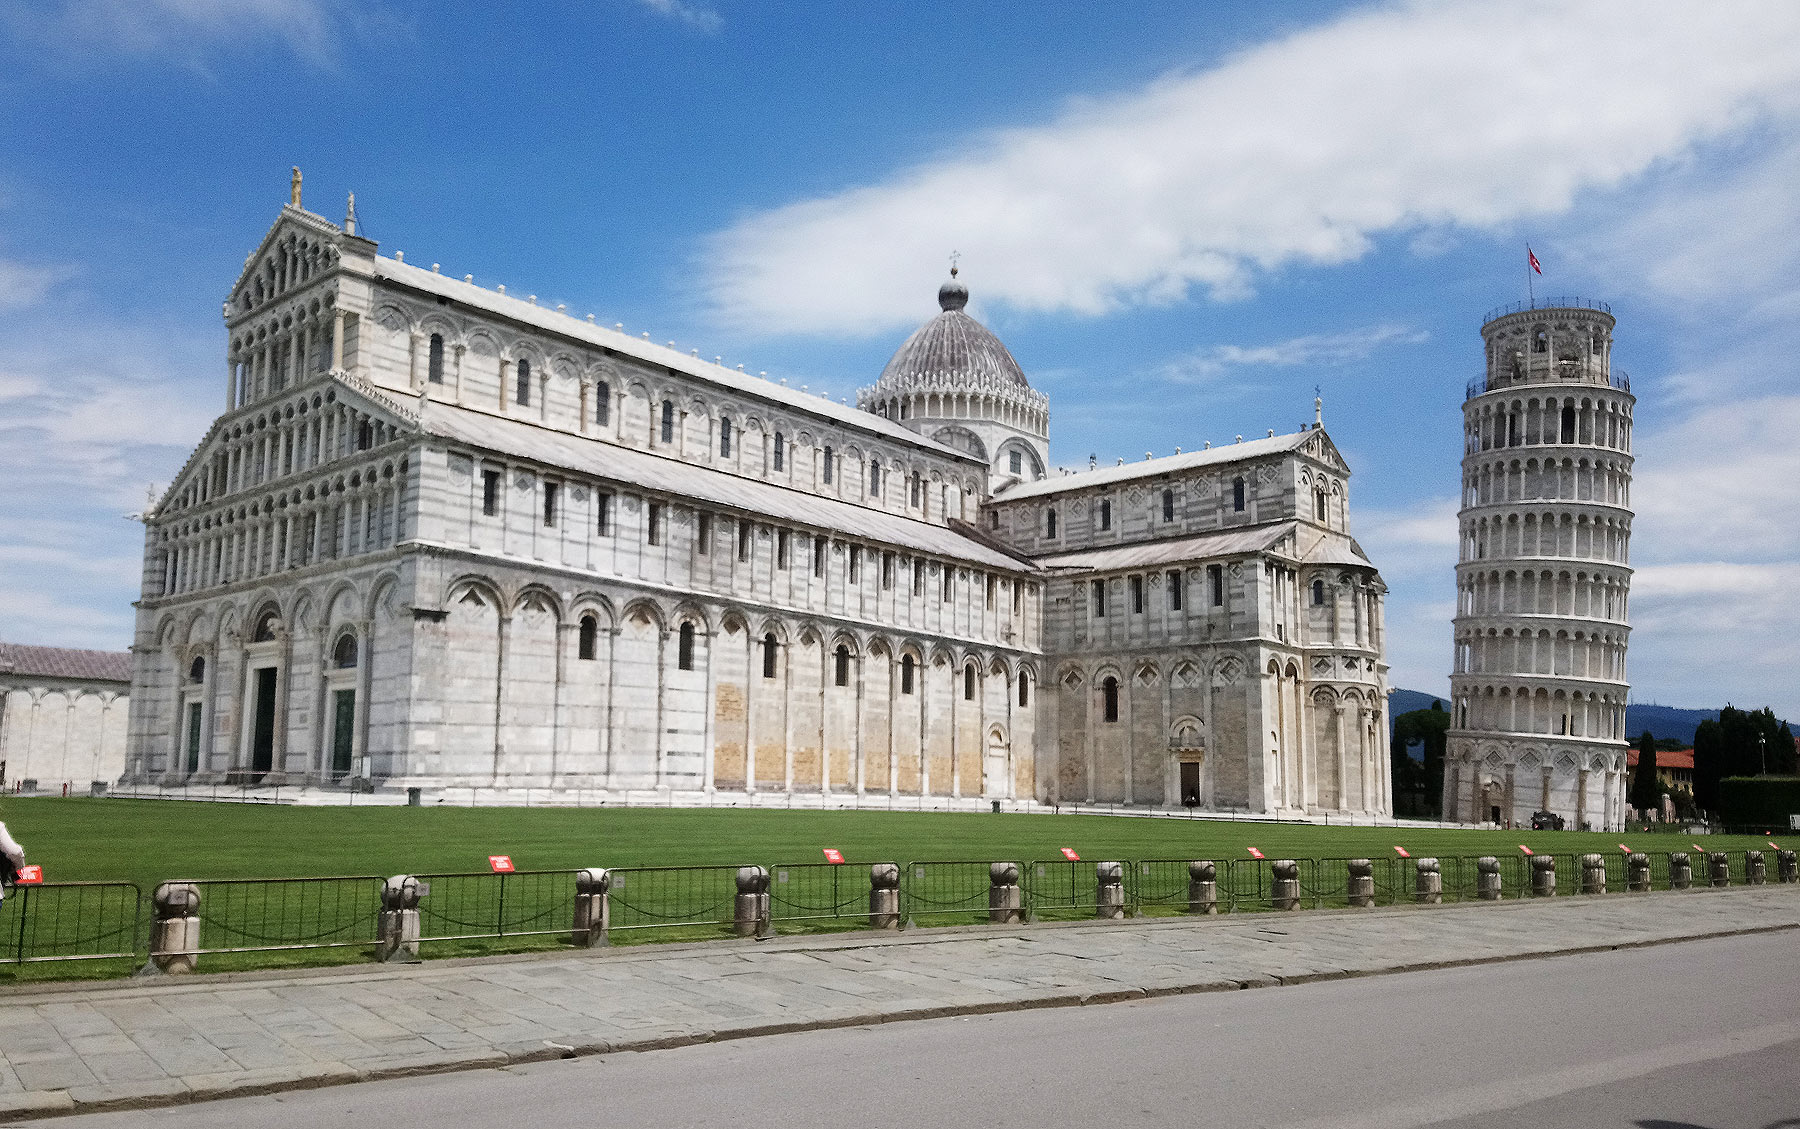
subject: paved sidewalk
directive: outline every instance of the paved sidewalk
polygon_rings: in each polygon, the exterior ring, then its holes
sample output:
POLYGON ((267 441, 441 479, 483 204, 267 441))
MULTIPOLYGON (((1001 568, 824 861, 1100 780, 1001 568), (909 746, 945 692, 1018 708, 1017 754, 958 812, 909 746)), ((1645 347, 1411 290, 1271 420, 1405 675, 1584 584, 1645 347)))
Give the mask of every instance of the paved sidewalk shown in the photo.
POLYGON ((1739 932, 1800 927, 1800 886, 1763 887, 1428 907, 1309 912, 805 937, 383 966, 14 989, 0 993, 0 1119, 184 1101, 813 1028, 1018 1008, 1077 1005, 1152 995, 1241 988, 1677 940, 1739 932))

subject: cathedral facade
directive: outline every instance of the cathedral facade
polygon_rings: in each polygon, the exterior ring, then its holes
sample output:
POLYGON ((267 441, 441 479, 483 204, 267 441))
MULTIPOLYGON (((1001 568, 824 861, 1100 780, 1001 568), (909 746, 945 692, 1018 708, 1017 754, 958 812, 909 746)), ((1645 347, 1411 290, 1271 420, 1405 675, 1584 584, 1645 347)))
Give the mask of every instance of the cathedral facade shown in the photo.
POLYGON ((510 294, 379 253, 375 243, 300 207, 298 188, 227 298, 224 411, 147 519, 125 782, 140 788, 207 782, 391 791, 502 801, 523 790, 586 801, 956 807, 1060 802, 1181 803, 1248 811, 1387 813, 1380 578, 1348 534, 1347 469, 1322 428, 1117 468, 1050 474, 1047 401, 993 335, 963 311, 968 291, 953 278, 939 293, 940 313, 912 335, 854 409, 510 294))

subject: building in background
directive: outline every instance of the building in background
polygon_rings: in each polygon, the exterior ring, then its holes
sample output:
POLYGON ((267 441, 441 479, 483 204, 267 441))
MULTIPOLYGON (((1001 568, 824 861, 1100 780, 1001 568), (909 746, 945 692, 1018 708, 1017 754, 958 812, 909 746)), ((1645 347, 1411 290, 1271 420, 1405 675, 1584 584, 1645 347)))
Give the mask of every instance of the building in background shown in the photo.
POLYGON ((1626 818, 1627 750, 1624 731, 1627 683, 1632 397, 1627 376, 1611 367, 1615 320, 1604 303, 1551 299, 1492 312, 1483 325, 1486 371, 1467 387, 1452 685, 1453 704, 1443 783, 1443 815, 1449 821, 1527 823, 1536 809, 1558 813, 1574 828, 1621 829, 1626 818))
POLYGON ((147 520, 127 779, 136 787, 215 782, 402 790, 480 801, 563 796, 611 802, 964 807, 1045 802, 1180 803, 1258 812, 1389 813, 1380 578, 1349 535, 1347 467, 1322 428, 1077 475, 1048 473, 1048 405, 1003 344, 964 311, 969 291, 953 277, 938 293, 939 313, 910 336, 854 409, 553 308, 377 252, 377 244, 302 208, 296 191, 229 293, 225 410, 147 520))
POLYGON ((131 652, 95 651, 0 643, 0 791, 99 792, 124 772, 129 687, 132 669, 131 652))

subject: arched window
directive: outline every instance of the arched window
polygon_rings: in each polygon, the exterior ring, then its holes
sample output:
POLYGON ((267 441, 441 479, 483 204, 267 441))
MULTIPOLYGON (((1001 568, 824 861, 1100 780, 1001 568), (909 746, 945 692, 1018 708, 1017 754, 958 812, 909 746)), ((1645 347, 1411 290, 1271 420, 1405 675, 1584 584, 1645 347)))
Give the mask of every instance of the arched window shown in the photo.
POLYGON ((661 415, 660 432, 661 442, 668 444, 674 442, 674 403, 670 400, 663 400, 661 407, 661 415))
POLYGON ((592 615, 584 615, 580 620, 578 640, 578 660, 594 660, 596 656, 597 632, 597 619, 592 615))
POLYGON ((334 647, 332 659, 334 667, 338 669, 350 669, 356 667, 358 660, 358 645, 355 635, 347 632, 339 637, 334 647))
POLYGON ((1548 336, 1546 330, 1538 329, 1534 335, 1532 350, 1535 353, 1546 353, 1548 350, 1548 336))
POLYGON ((719 439, 719 453, 721 458, 727 458, 731 456, 732 436, 732 423, 730 417, 722 416, 720 420, 719 439))
POLYGON ((610 384, 606 381, 598 381, 594 387, 594 422, 598 425, 604 426, 608 424, 610 419, 610 401, 611 397, 610 384))
POLYGON ((1052 539, 1057 538, 1057 511, 1053 508, 1046 509, 1046 537, 1052 539))
POLYGON ((773 469, 778 472, 784 471, 785 451, 786 443, 784 433, 776 431, 773 437, 773 469))
POLYGON ((976 674, 975 665, 971 664, 964 667, 964 677, 963 696, 965 701, 975 701, 976 674))
POLYGON ((520 406, 529 406, 531 398, 531 365, 528 359, 521 358, 517 364, 517 372, 515 401, 520 406))
POLYGON ((766 679, 774 679, 777 675, 778 647, 777 638, 773 632, 765 634, 762 643, 763 650, 762 661, 762 676, 766 679))
POLYGON ((834 684, 839 687, 845 687, 849 685, 850 653, 846 645, 840 645, 835 649, 834 684))
POLYGON ((1110 500, 1101 500, 1099 508, 1099 530, 1110 530, 1112 521, 1112 509, 1110 500))
POLYGON ((1327 503, 1325 491, 1321 489, 1315 492, 1315 517, 1316 521, 1325 522, 1327 513, 1327 503))
POLYGON ((443 384, 444 352, 444 341, 441 334, 433 333, 429 339, 428 366, 428 382, 436 384, 443 384))
POLYGON ((1561 417, 1561 443, 1573 443, 1576 439, 1576 412, 1573 404, 1563 406, 1561 417))
POLYGON ((828 445, 823 450, 823 482, 828 485, 833 483, 834 475, 834 449, 828 445))
POLYGON ((192 683, 200 683, 204 681, 205 673, 205 659, 201 657, 196 657, 190 666, 187 679, 192 683))
POLYGON ((881 466, 877 460, 871 460, 869 467, 868 486, 868 494, 872 497, 879 497, 881 493, 881 466))
POLYGON ((260 618, 253 633, 252 642, 273 642, 276 637, 276 632, 279 622, 277 614, 273 611, 268 611, 260 618))
POLYGON ((1174 519, 1174 493, 1172 489, 1164 489, 1161 496, 1162 512, 1162 521, 1171 523, 1174 519))
POLYGON ((685 622, 680 626, 678 648, 678 669, 688 671, 693 670, 695 630, 692 624, 685 622))
POLYGON ((1030 706, 1030 679, 1028 673, 1020 672, 1018 680, 1018 703, 1020 707, 1030 706))
POLYGON ((1312 583, 1312 603, 1316 606, 1321 606, 1325 604, 1325 585, 1323 579, 1315 579, 1312 583))
POLYGON ((1245 508, 1245 481, 1241 476, 1233 479, 1233 508, 1235 512, 1242 512, 1245 508))
POLYGON ((1119 718, 1119 684, 1117 678, 1108 676, 1102 683, 1103 709, 1103 719, 1107 722, 1117 722, 1119 718))
POLYGON ((901 693, 911 695, 914 691, 915 670, 916 664, 912 655, 905 655, 902 660, 901 671, 901 693))

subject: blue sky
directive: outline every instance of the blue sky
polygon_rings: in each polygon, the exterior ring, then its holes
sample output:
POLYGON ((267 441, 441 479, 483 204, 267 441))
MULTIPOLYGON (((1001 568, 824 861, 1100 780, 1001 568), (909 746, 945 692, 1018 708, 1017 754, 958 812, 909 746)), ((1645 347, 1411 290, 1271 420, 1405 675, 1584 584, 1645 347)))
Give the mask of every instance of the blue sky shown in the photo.
POLYGON ((959 251, 975 314, 1001 334, 1052 406, 1052 459, 1072 466, 1298 427, 1322 387, 1328 427, 1353 463, 1353 527, 1390 584, 1390 657, 1395 685, 1442 692, 1448 683, 1462 389, 1481 367, 1480 317, 1524 295, 1527 240, 1545 263, 1538 293, 1606 298, 1619 318, 1617 358, 1639 394, 1631 675, 1635 699, 1696 706, 1769 704, 1800 717, 1800 510, 1796 365, 1800 324, 1800 5, 1616 2, 1187 5, 1172 13, 1064 5, 767 5, 728 0, 607 0, 534 6, 387 0, 49 0, 0 10, 0 513, 0 638, 107 648, 129 643, 146 487, 166 484, 220 406, 225 361, 218 303, 286 198, 289 166, 303 168, 307 207, 337 220, 353 190, 365 233, 405 255, 812 388, 851 398, 933 306, 950 251, 959 251))

